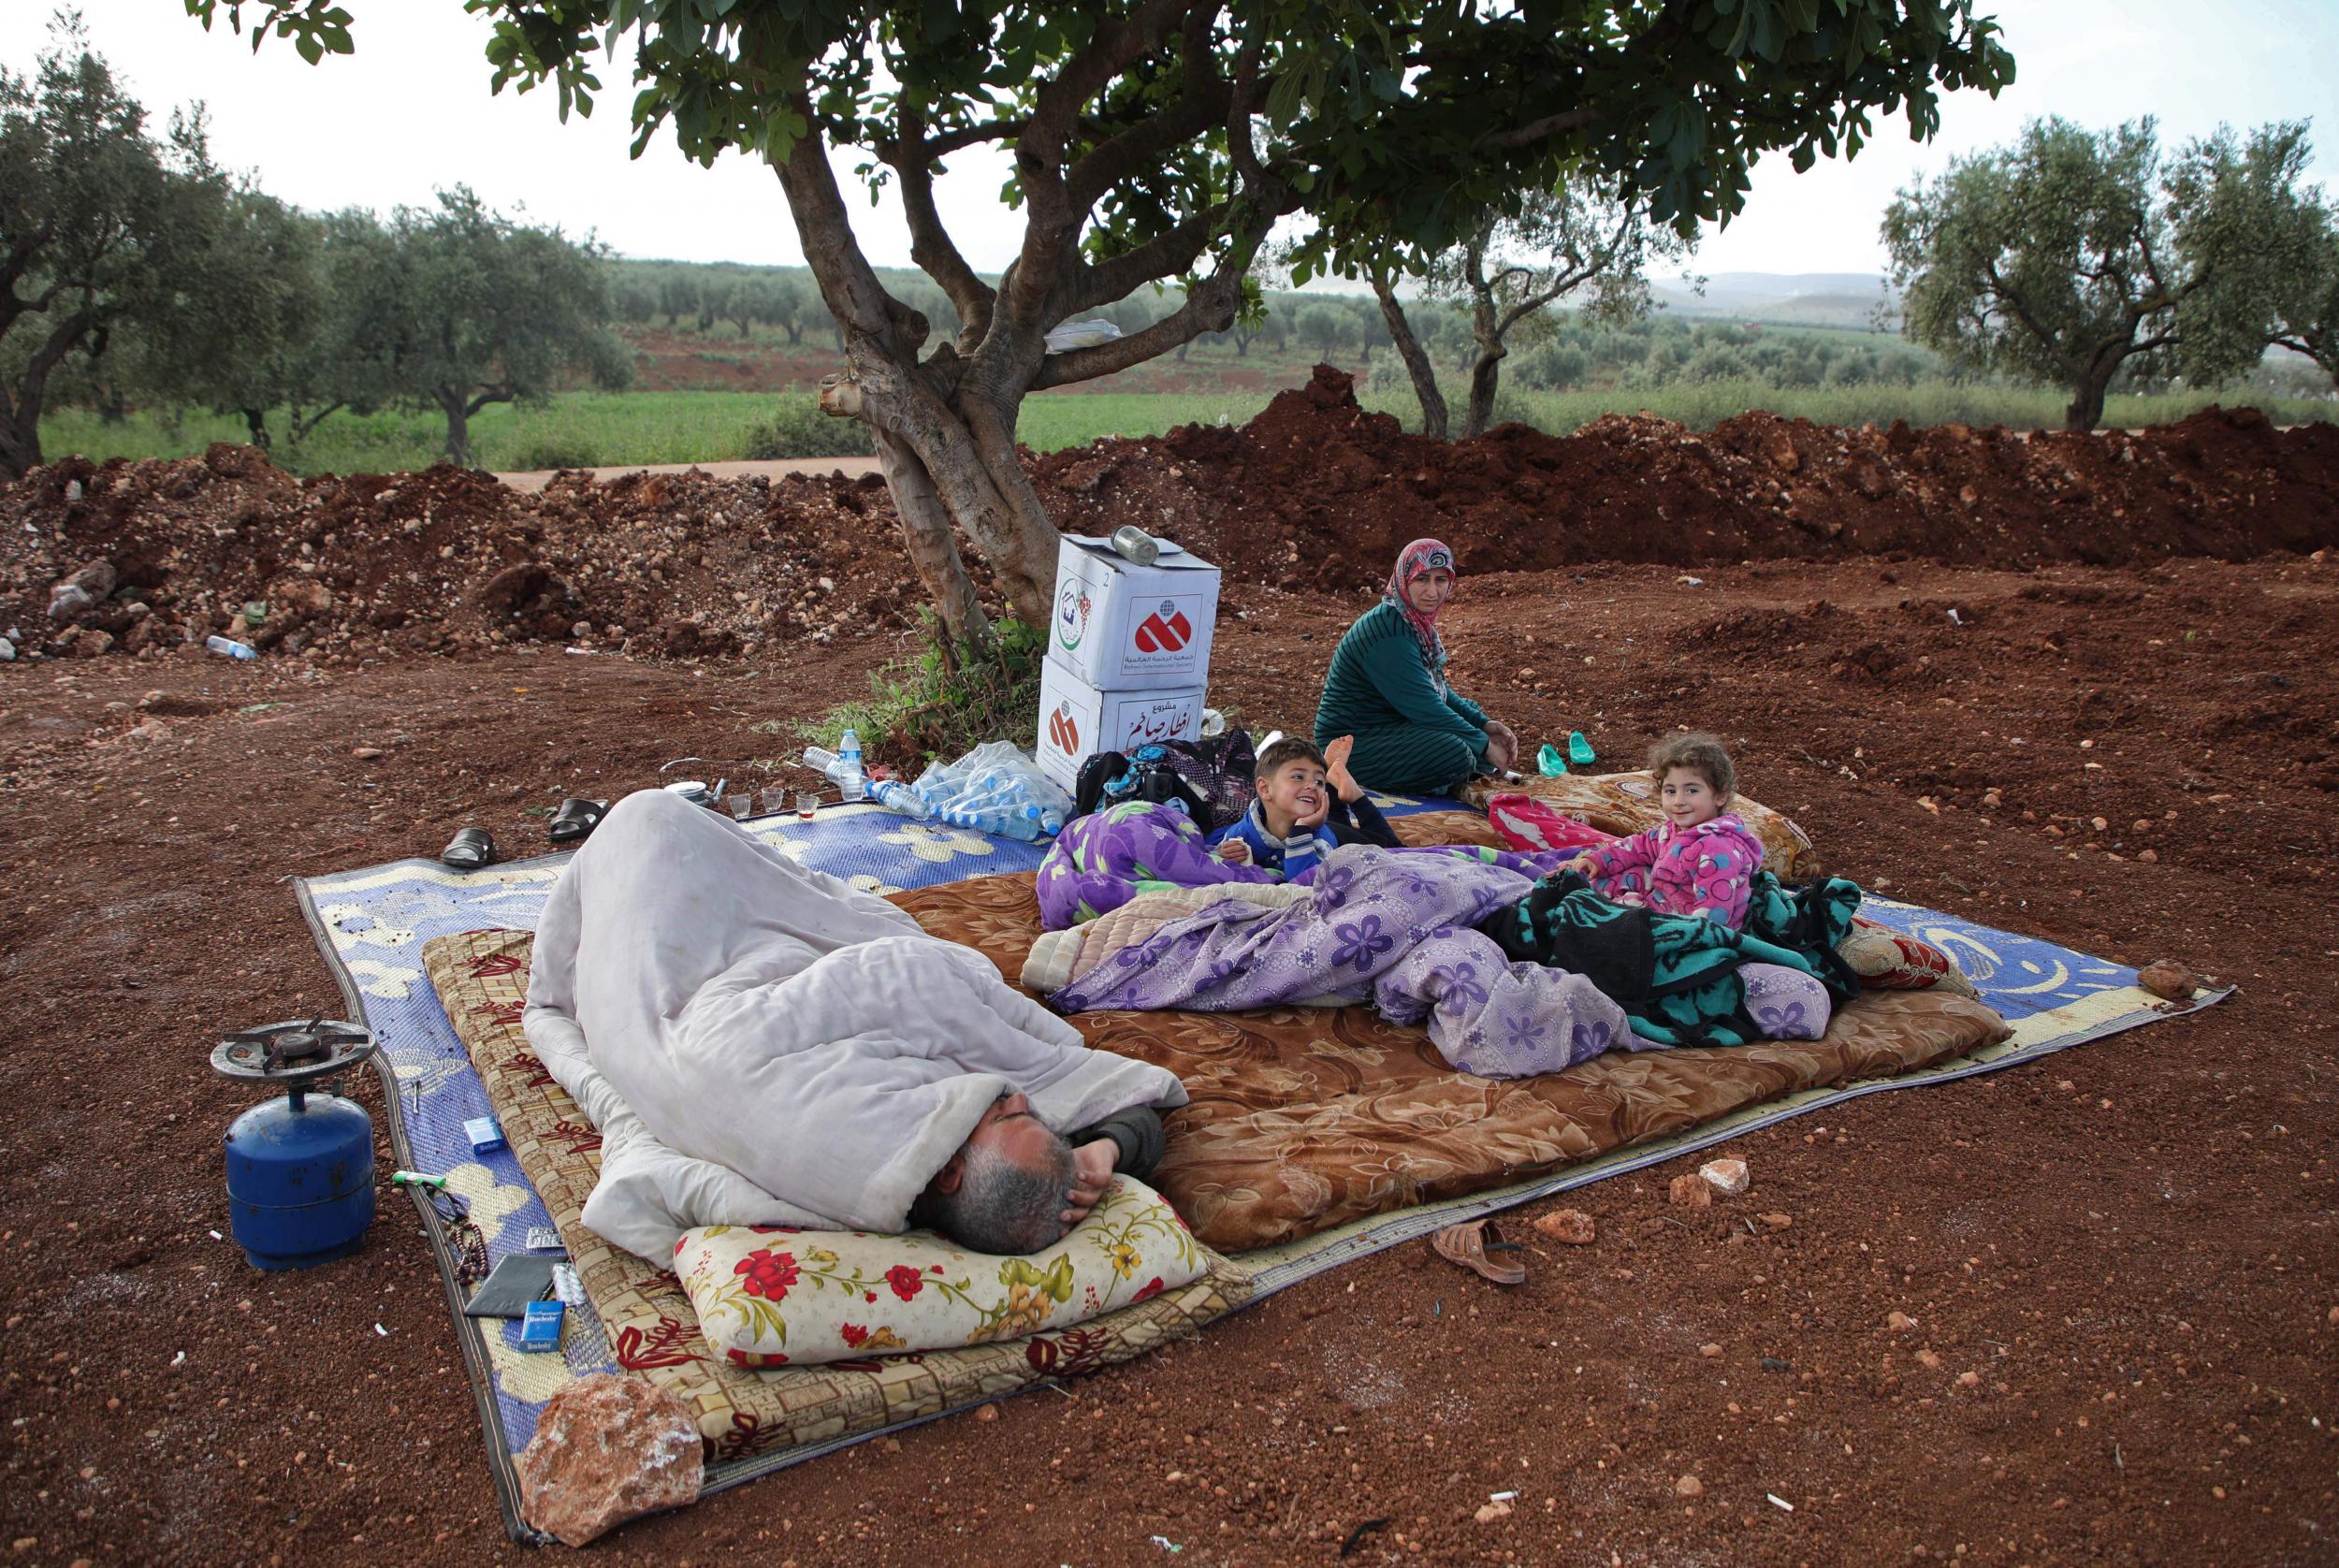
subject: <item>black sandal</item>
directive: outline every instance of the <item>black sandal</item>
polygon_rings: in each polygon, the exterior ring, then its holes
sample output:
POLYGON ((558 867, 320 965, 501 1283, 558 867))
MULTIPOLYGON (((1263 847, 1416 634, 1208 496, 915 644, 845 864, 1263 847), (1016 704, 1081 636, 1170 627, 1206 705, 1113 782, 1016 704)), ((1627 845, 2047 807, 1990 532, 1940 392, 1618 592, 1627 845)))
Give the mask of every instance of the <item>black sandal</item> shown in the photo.
POLYGON ((443 864, 460 871, 474 871, 491 864, 496 857, 492 840, 487 830, 475 827, 467 827, 458 831, 443 851, 440 858, 443 864))
POLYGON ((569 797, 561 801, 549 823, 548 837, 554 845, 580 842, 589 835, 608 808, 609 802, 580 797, 569 797))

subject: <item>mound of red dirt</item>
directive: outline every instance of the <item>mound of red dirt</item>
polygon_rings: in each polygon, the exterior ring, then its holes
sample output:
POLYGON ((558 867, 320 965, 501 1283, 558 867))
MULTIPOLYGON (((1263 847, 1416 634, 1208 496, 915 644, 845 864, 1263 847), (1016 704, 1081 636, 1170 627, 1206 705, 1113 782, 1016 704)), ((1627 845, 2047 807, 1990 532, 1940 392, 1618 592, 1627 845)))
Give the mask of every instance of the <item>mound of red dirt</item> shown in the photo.
POLYGON ((518 493, 486 474, 440 465, 419 473, 293 479, 251 448, 216 444, 202 458, 96 465, 69 457, 0 491, 0 628, 50 653, 145 652, 221 632, 263 648, 335 658, 550 641, 685 656, 757 651, 773 643, 827 643, 844 632, 908 624, 918 597, 893 546, 897 524, 881 483, 828 478, 718 480, 695 473, 627 476, 605 484, 564 473, 539 494, 518 493), (112 588, 92 606, 56 595, 55 585, 86 565, 110 567, 112 588))
POLYGON ((2279 432, 2255 410, 2215 410, 2138 435, 2017 434, 2002 428, 1836 428, 1755 411, 1702 434, 1646 414, 1605 416, 1562 439, 1511 424, 1471 442, 1441 443, 1404 434, 1394 418, 1359 408, 1347 374, 1319 366, 1310 385, 1281 394, 1245 428, 1186 427, 1152 441, 1109 441, 1037 459, 1036 471, 1064 528, 1098 533, 1128 521, 1170 534, 1242 575, 1298 587, 1345 588, 1379 580, 1408 539, 1435 534, 1458 549, 1466 570, 1543 570, 1606 560, 1695 566, 1734 560, 1902 554, 1962 564, 2015 567, 2059 561, 2121 565, 2190 555, 2237 559, 2339 543, 2339 428, 2323 425, 2279 432))
MULTIPOLYGON (((2253 410, 2216 410, 2137 435, 2016 434, 2001 428, 1839 429, 1753 412, 1703 435, 1647 415, 1606 416, 1563 439, 1508 425, 1471 442, 1432 443, 1358 406, 1346 374, 1325 366, 1242 428, 1200 426, 1028 459, 1041 493, 1067 530, 1101 533, 1129 522, 1172 536, 1225 566, 1232 583, 1344 592, 1377 583, 1405 540, 1443 536, 1472 572, 1547 570, 1604 560, 1672 564, 1902 555, 1979 566, 2148 563, 2181 555, 2237 559, 2339 543, 2339 427, 2276 430, 2253 410)), ((414 475, 293 479, 252 449, 217 444, 201 458, 97 465, 68 457, 0 489, 0 627, 16 646, 51 654, 163 651, 216 632, 321 660, 557 641, 681 656, 744 653, 908 624, 923 594, 905 567, 891 500, 876 479, 564 475, 537 496, 443 465, 414 475)))

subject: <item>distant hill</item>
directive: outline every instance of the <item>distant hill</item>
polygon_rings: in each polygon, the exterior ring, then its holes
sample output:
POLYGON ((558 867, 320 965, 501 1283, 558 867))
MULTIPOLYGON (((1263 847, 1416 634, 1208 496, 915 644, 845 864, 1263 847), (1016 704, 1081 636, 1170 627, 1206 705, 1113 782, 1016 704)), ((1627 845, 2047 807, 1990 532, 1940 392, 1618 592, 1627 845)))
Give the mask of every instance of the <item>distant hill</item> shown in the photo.
POLYGON ((1654 293, 1668 310, 1686 315, 1724 316, 1735 319, 1802 326, 1868 329, 1872 312, 1884 295, 1884 280, 1879 274, 1834 272, 1797 274, 1726 272, 1708 275, 1702 296, 1671 279, 1654 281, 1654 293))

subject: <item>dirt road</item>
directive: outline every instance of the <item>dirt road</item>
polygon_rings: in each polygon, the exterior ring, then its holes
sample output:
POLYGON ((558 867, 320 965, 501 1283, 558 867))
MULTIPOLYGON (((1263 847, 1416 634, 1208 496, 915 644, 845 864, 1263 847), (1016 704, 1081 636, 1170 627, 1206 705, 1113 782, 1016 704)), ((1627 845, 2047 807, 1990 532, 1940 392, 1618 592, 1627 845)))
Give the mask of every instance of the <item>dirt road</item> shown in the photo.
MULTIPOLYGON (((720 461, 700 463, 603 466, 567 472, 587 473, 599 483, 634 474, 675 474, 699 472, 722 479, 776 478, 791 475, 819 475, 838 474, 850 479, 879 472, 878 459, 870 457, 842 457, 827 458, 720 461)), ((542 491, 560 470, 501 472, 493 476, 516 490, 530 492, 542 491)))
MULTIPOLYGON (((1527 1285, 1498 1292, 1412 1245, 1303 1284, 1186 1344, 1070 1386, 859 1447, 626 1531, 593 1550, 603 1562, 1166 1563, 1328 1562, 1370 1520, 1346 1562, 2330 1562, 2339 1551, 2339 1257, 2332 792, 2339 772, 2339 569, 2290 557, 2253 564, 1996 572, 1876 563, 1645 568, 1468 576, 1447 621, 1460 685, 1532 738, 1580 727, 1619 762, 1676 723, 1715 727, 1734 741, 1748 791, 1797 815, 1838 869, 1886 892, 2134 963, 2171 953, 2244 988, 2215 1010, 1981 1080, 1867 1099, 1742 1140, 1760 1208, 1792 1223, 1757 1233, 1734 1210, 1670 1210, 1662 1169, 1573 1195, 1600 1223, 1597 1245, 1530 1255, 1527 1285)), ((224 1242, 219 1135, 251 1098, 204 1065, 219 1030, 330 1006, 334 994, 283 879, 436 849, 466 820, 524 853, 558 795, 628 788, 681 753, 750 763, 781 748, 762 724, 820 708, 899 646, 872 636, 749 662, 415 655, 329 672, 284 657, 244 667, 196 655, 0 665, 0 784, 9 799, 0 965, 0 1204, 7 1432, 0 1530, 20 1562, 452 1563, 543 1561, 501 1539, 460 1366, 422 1240, 388 1203, 361 1259, 298 1275, 256 1275, 224 1242)), ((1304 719, 1333 641, 1362 601, 1229 585, 1214 692, 1256 727, 1304 719)))

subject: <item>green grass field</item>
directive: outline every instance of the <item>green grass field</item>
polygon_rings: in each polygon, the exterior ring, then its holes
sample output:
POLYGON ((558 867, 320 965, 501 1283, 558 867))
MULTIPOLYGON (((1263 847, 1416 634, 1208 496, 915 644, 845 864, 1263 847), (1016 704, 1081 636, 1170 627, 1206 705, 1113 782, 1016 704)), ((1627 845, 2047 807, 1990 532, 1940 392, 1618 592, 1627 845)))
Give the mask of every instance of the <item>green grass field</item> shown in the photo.
MULTIPOLYGON (((560 395, 543 407, 491 406, 472 420, 473 462, 489 470, 719 461, 760 455, 757 431, 776 419, 794 440, 783 450, 819 457, 866 449, 855 426, 820 419, 803 395, 701 391, 560 395)), ((2054 392, 1929 382, 1905 388, 1879 385, 1784 392, 1751 383, 1715 382, 1645 391, 1504 391, 1500 414, 1562 435, 1608 412, 1649 412, 1701 429, 1753 407, 1829 424, 2004 424, 2017 428, 2057 427, 2065 399, 2054 392)), ((1243 423, 1264 408, 1270 392, 1045 394, 1026 399, 1019 427, 1024 443, 1042 453, 1113 436, 1148 437, 1186 423, 1243 423)), ((276 461, 297 473, 393 472, 427 467, 441 452, 444 427, 430 414, 334 415, 298 447, 287 443, 277 419, 276 461)), ((62 411, 42 420, 43 450, 52 458, 78 452, 96 459, 180 457, 198 453, 212 442, 248 439, 240 419, 200 416, 172 422, 141 413, 114 425, 84 411, 62 411)), ((2256 399, 2230 393, 2112 398, 2105 421, 2114 427, 2168 422, 2217 401, 2254 401, 2279 423, 2339 419, 2339 405, 2327 400, 2256 399)), ((1418 408, 1408 388, 1366 393, 1363 401, 1417 429, 1418 408)))

